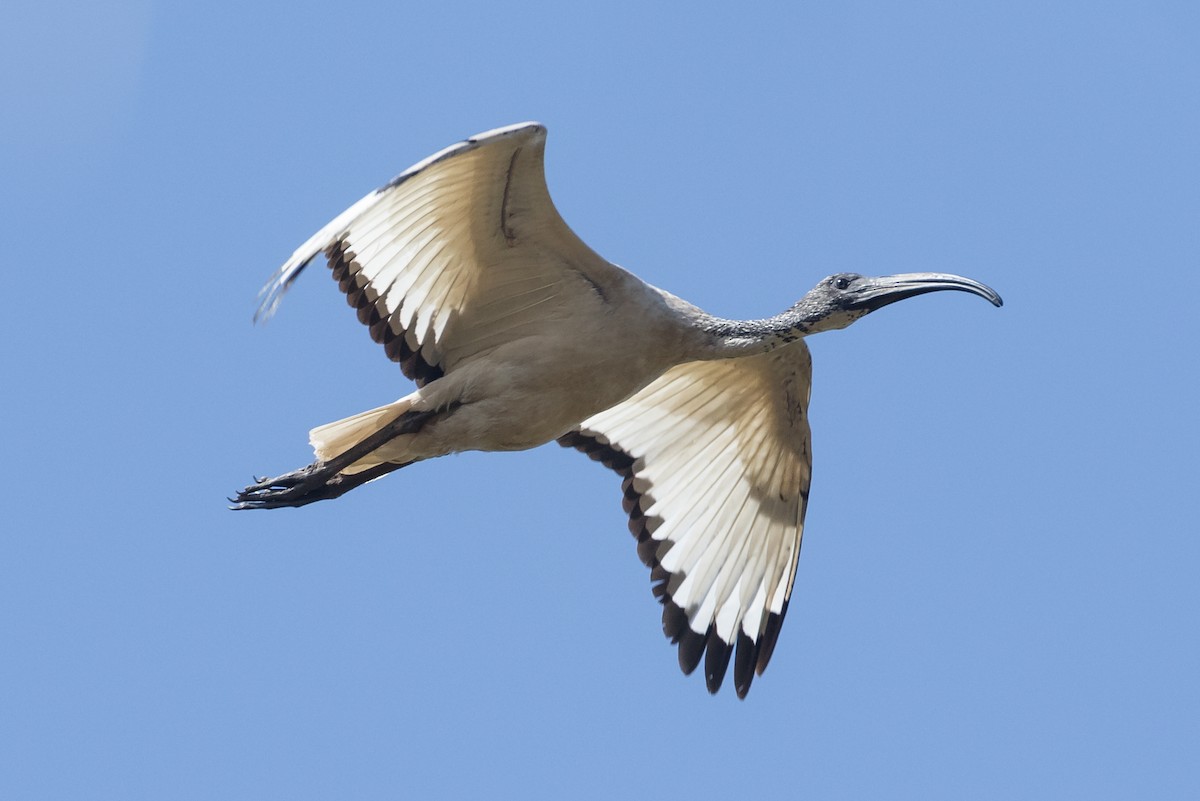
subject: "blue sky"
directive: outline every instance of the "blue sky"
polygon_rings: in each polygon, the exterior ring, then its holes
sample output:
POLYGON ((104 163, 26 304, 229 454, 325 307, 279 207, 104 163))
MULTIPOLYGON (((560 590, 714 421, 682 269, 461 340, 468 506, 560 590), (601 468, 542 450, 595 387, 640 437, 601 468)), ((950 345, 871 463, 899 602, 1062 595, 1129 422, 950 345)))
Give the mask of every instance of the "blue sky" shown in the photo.
POLYGON ((1193 2, 788 3, 763 6, 507 3, 14 2, 0 10, 0 198, 8 268, 0 324, 6 447, 0 602, 0 796, 25 799, 798 797, 813 798, 1194 798, 1200 791, 1199 535, 1195 515, 1200 204, 1200 12, 1193 2), (773 663, 744 702, 679 674, 620 506, 618 480, 581 456, 553 446, 521 454, 465 454, 410 468, 334 502, 270 513, 229 513, 223 498, 250 478, 307 464, 308 428, 405 395, 409 387, 320 272, 305 276, 270 325, 251 326, 257 289, 298 243, 360 196, 426 155, 475 132, 528 118, 548 124, 547 178, 562 215, 599 253, 719 315, 756 317, 780 311, 830 272, 955 271, 992 284, 1007 301, 1000 311, 964 294, 937 294, 890 307, 845 331, 814 337, 814 484, 796 590, 773 663))

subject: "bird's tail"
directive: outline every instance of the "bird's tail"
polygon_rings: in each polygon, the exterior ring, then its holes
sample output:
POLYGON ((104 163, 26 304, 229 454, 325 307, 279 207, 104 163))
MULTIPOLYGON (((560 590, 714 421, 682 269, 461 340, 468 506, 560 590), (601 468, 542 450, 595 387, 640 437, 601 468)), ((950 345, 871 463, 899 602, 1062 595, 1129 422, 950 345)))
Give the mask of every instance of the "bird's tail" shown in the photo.
MULTIPOLYGON (((309 440, 318 461, 327 461, 346 452, 355 445, 411 410, 412 401, 407 398, 373 409, 336 421, 319 426, 310 431, 309 440)), ((355 474, 393 459, 383 457, 378 450, 360 459, 340 472, 347 474, 355 474)))

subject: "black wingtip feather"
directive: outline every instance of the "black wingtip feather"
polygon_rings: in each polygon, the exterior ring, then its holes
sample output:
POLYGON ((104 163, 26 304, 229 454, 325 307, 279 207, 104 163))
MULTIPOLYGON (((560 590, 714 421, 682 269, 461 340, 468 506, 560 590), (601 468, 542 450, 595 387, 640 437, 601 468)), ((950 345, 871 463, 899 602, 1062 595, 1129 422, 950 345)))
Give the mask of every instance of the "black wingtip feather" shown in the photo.
POLYGON ((672 644, 677 643, 689 628, 687 617, 682 609, 668 598, 663 597, 662 601, 664 606, 662 618, 664 635, 669 639, 672 644))
POLYGON ((784 600, 780 613, 770 613, 767 620, 760 638, 760 648, 755 671, 760 675, 764 672, 769 662, 775 647, 783 620, 787 610, 788 601, 784 600))
POLYGON ((649 536, 639 536, 638 539, 637 551, 639 558, 645 566, 653 568, 658 565, 660 556, 658 552, 660 543, 649 536))
POLYGON ((689 627, 685 625, 684 630, 679 638, 678 654, 680 669, 688 676, 696 669, 705 650, 708 638, 706 634, 698 634, 689 627))
POLYGON ((734 686, 738 697, 744 699, 748 693, 755 674, 755 666, 758 658, 759 650, 758 643, 743 632, 739 630, 734 665, 734 686))
POLYGON ((707 690, 712 694, 717 694, 723 682, 733 650, 733 645, 724 642, 714 629, 710 627, 705 659, 705 674, 707 690))

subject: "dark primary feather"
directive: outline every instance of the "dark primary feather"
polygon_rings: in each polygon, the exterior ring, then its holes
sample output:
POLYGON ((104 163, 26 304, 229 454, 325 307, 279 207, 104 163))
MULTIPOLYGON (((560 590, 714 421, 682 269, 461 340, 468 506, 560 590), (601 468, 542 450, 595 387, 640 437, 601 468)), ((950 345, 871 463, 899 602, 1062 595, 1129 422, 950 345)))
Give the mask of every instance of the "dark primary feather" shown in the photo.
MULTIPOLYGON (((639 558, 651 569, 652 592, 663 606, 663 634, 673 643, 678 644, 679 665, 685 674, 692 673, 704 657, 706 685, 710 693, 716 693, 722 684, 735 648, 735 643, 725 643, 717 634, 712 624, 703 635, 691 630, 686 612, 669 597, 667 587, 672 578, 683 579, 682 574, 671 574, 661 566, 660 560, 671 543, 655 541, 652 537, 639 503, 641 496, 633 487, 635 458, 619 449, 578 431, 572 431, 556 440, 561 446, 578 450, 622 476, 623 505, 629 516, 629 529, 636 539, 639 558)), ((738 629, 734 667, 735 689, 739 697, 745 698, 756 673, 760 675, 765 670, 779 635, 783 614, 770 613, 761 637, 756 641, 738 629)), ((786 613, 786 600, 783 609, 786 613)))

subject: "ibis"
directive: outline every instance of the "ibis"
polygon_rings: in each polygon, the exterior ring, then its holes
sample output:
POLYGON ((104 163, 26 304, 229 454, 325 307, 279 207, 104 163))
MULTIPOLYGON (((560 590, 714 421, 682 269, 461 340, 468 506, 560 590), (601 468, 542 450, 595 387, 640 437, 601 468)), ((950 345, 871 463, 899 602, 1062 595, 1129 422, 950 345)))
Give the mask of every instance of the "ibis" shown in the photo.
POLYGON ((756 320, 718 318, 605 260, 581 241, 557 214, 544 179, 545 127, 527 122, 483 133, 436 153, 358 201, 300 246, 264 287, 258 317, 270 317, 291 284, 321 253, 357 317, 417 388, 398 400, 311 430, 314 464, 279 476, 257 480, 230 499, 237 510, 295 507, 331 498, 408 465, 459 451, 520 451, 554 441, 590 456, 620 474, 629 524, 662 609, 663 631, 677 647, 680 667, 689 674, 703 661, 707 689, 717 693, 732 661, 735 692, 743 698, 771 659, 795 579, 811 476, 809 403, 811 363, 806 336, 845 327, 885 305, 943 289, 969 292, 1001 306, 999 294, 975 280, 943 273, 910 273, 875 278, 848 273, 829 276, 782 313, 756 320))

